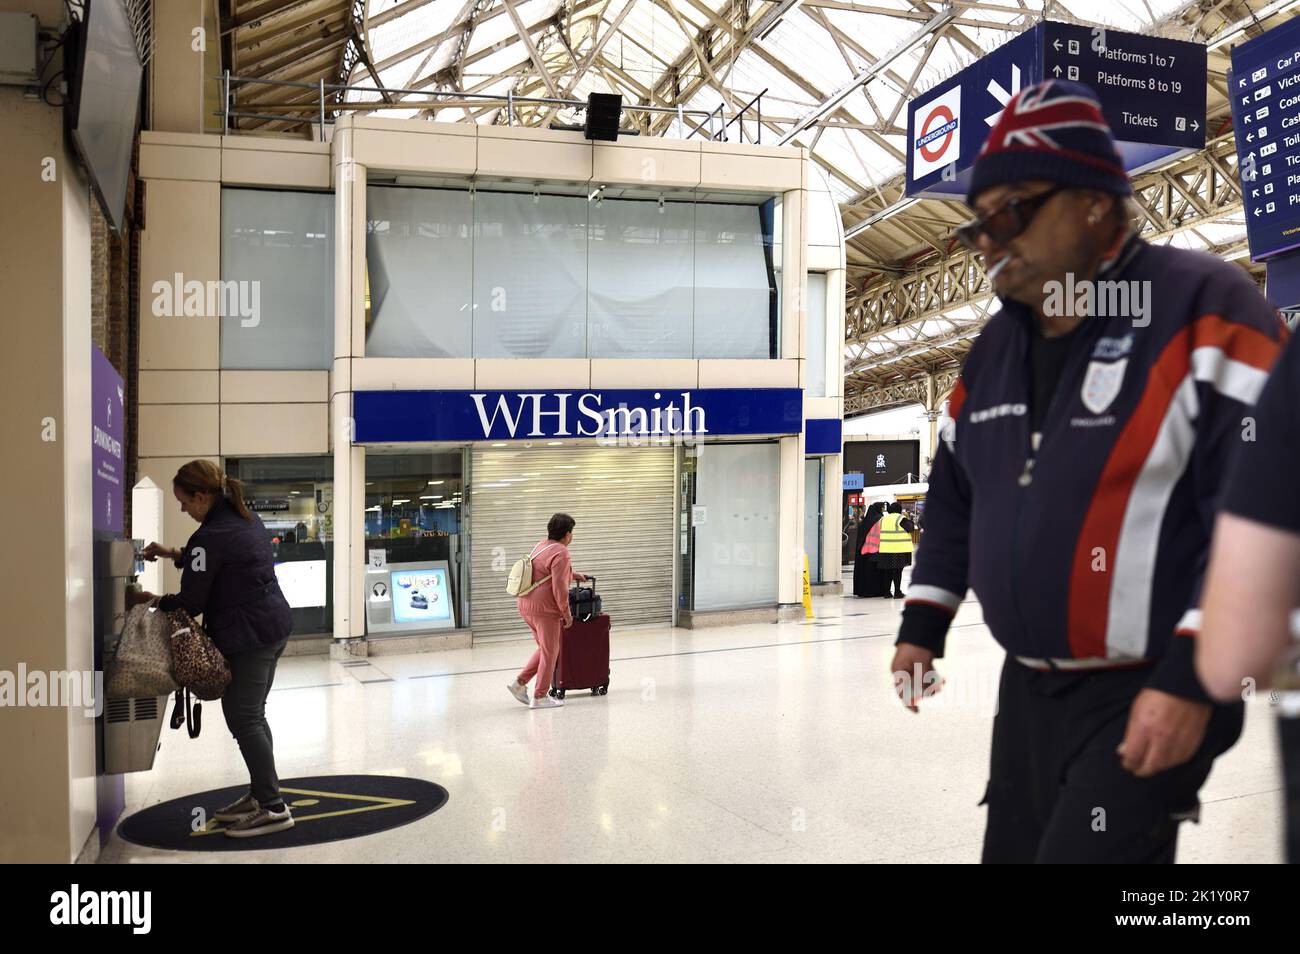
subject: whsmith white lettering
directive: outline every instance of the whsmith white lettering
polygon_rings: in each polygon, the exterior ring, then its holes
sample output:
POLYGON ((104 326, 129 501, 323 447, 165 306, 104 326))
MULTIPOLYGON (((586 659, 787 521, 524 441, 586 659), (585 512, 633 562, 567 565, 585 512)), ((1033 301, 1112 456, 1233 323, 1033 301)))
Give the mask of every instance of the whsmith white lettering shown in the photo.
MULTIPOLYGON (((665 406, 602 408, 603 398, 601 394, 585 393, 578 397, 576 431, 570 431, 570 393, 535 392, 515 395, 513 409, 508 395, 498 395, 495 406, 489 411, 484 393, 471 394, 485 438, 491 436, 498 420, 502 421, 510 437, 520 436, 520 429, 526 420, 531 420, 531 428, 521 436, 534 438, 571 436, 588 437, 630 435, 646 436, 698 434, 708 434, 705 408, 692 406, 690 392, 680 392, 681 406, 671 399, 665 406), (556 424, 554 430, 547 431, 542 428, 543 418, 552 418, 556 424)), ((661 394, 655 393, 655 400, 661 400, 661 394)))

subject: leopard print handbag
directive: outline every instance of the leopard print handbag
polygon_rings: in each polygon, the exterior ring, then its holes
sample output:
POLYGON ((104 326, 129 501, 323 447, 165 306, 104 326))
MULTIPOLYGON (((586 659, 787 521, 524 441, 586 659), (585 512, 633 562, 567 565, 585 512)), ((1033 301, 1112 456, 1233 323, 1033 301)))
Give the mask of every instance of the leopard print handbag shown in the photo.
POLYGON ((221 698, 232 678, 228 662, 201 626, 182 608, 171 613, 172 624, 171 643, 175 677, 178 684, 200 700, 215 700, 221 698))

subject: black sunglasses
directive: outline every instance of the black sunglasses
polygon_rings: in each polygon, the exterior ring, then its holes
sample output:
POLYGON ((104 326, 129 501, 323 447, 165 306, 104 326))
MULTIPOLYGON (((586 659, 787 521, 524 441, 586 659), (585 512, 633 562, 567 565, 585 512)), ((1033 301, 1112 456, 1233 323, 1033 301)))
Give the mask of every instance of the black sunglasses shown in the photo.
POLYGON ((978 242, 982 233, 999 244, 1005 244, 1024 232, 1045 203, 1068 187, 1064 185, 1059 185, 1044 192, 1028 197, 1015 197, 987 213, 977 217, 957 227, 956 232, 958 239, 969 249, 979 251, 978 242))

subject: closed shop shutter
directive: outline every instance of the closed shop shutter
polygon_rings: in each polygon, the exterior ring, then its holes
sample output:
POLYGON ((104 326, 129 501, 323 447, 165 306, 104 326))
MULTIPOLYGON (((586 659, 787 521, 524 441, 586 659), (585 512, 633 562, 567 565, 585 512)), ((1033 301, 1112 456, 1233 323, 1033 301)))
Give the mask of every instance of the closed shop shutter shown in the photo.
POLYGON ((551 448, 473 449, 469 491, 468 525, 472 555, 471 623, 475 640, 529 635, 518 613, 515 598, 504 592, 510 567, 546 534, 546 523, 554 512, 568 512, 576 521, 571 554, 575 570, 597 578, 597 589, 616 627, 637 624, 671 624, 673 607, 675 449, 671 447, 620 448, 595 445, 551 448))

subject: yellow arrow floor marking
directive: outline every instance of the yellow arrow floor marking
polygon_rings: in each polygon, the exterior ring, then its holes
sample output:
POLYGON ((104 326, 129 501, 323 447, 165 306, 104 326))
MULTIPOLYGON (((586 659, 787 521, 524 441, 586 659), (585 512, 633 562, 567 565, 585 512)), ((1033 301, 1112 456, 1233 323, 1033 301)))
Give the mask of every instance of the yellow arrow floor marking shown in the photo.
MULTIPOLYGON (((339 793, 283 788, 280 792, 298 795, 308 795, 335 798, 343 800, 362 801, 377 803, 355 808, 302 816, 294 816, 295 823, 359 813, 394 807, 402 807, 416 804, 414 800, 395 799, 376 796, 364 796, 339 793)), ((214 820, 207 823, 204 829, 191 832, 191 836, 206 835, 227 830, 222 827, 216 827, 220 824, 214 820)))

